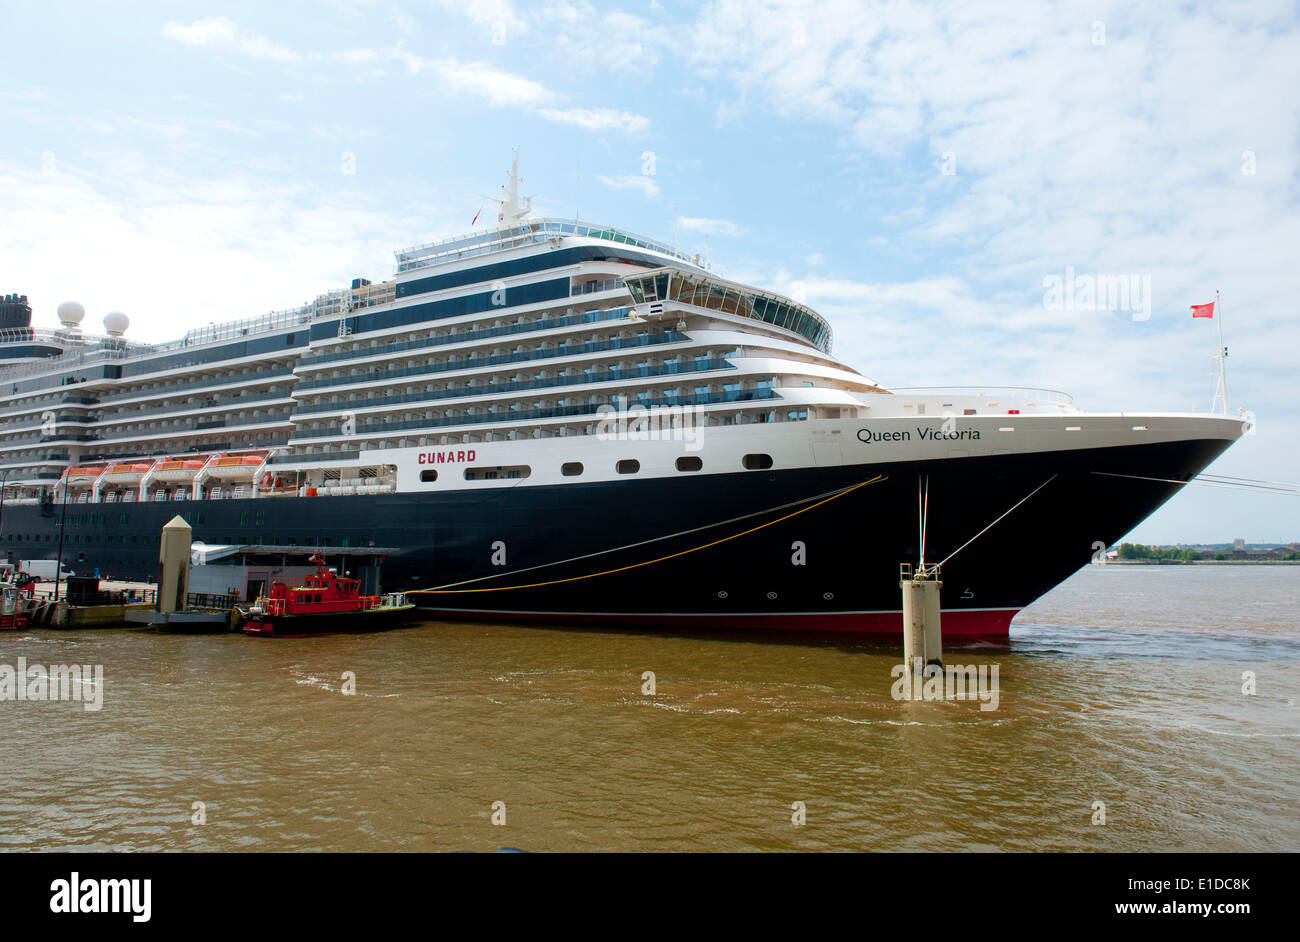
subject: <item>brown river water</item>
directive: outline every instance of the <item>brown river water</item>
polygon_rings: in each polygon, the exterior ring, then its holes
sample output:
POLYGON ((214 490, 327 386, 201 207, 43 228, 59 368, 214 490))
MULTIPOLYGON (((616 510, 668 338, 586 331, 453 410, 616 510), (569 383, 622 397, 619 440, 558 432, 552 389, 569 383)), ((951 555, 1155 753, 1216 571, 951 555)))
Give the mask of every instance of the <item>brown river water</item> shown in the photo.
POLYGON ((0 636, 0 665, 103 665, 102 709, 71 702, 0 701, 0 849, 83 850, 565 851, 936 850, 1258 851, 1300 850, 1300 566, 1090 566, 1016 618, 1009 643, 946 648, 946 662, 999 667, 998 709, 983 711, 979 702, 899 702, 889 695, 899 643, 802 642, 716 634, 692 636, 429 622, 384 634, 298 639, 160 635, 134 630, 6 632, 0 636), (1255 674, 1256 694, 1241 692, 1246 671, 1255 674), (654 672, 655 693, 643 693, 645 671, 654 672))

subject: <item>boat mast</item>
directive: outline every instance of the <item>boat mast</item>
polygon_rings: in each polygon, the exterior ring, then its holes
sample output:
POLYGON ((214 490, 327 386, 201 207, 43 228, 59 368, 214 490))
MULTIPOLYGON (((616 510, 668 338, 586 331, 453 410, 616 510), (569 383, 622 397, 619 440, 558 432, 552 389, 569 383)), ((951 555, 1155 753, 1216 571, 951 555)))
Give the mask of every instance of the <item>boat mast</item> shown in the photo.
POLYGON ((1217 289, 1214 305, 1214 315, 1218 322, 1218 327, 1220 344, 1216 356, 1219 367, 1219 372, 1214 401, 1211 408, 1211 412, 1215 412, 1215 406, 1222 402, 1222 414, 1227 415, 1226 372, 1226 364, 1227 352, 1223 336, 1221 298, 1220 293, 1217 289))

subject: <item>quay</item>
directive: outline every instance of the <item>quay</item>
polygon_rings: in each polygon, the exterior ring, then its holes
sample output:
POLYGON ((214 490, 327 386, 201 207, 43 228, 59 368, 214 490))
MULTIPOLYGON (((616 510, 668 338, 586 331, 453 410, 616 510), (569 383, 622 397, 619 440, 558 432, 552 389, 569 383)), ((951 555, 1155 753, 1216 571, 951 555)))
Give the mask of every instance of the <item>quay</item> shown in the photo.
POLYGON ((263 597, 275 581, 288 581, 316 573, 313 557, 336 558, 340 575, 357 577, 364 594, 381 594, 380 567, 387 556, 399 551, 396 547, 336 547, 321 545, 208 544, 191 541, 191 527, 178 515, 163 528, 159 543, 159 583, 101 579, 97 577, 70 576, 55 582, 29 584, 21 589, 7 584, 0 629, 39 627, 66 629, 134 628, 177 633, 215 633, 240 630, 243 619, 237 605, 263 597))

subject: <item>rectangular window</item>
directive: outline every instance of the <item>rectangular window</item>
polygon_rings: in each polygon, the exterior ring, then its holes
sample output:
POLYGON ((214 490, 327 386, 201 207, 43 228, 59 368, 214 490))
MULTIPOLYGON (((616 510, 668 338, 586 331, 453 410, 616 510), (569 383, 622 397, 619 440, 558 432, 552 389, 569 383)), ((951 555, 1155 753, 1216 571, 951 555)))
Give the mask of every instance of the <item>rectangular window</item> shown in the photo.
POLYGON ((517 479, 528 478, 532 469, 528 466, 509 466, 490 468, 477 467, 464 469, 464 478, 468 480, 495 480, 502 477, 517 479))

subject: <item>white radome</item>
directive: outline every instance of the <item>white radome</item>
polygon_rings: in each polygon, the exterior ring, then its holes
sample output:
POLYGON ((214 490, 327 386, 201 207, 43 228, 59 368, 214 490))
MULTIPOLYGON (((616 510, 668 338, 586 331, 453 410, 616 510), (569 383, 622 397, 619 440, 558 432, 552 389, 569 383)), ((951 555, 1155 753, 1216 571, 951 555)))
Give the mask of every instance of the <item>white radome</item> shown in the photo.
POLYGON ((84 305, 74 301, 68 301, 60 304, 57 309, 57 315, 61 324, 66 327, 78 327, 86 315, 84 305))
POLYGON ((129 319, 127 315, 119 311, 108 313, 103 319, 103 324, 106 334, 113 337, 122 336, 129 325, 129 319))

